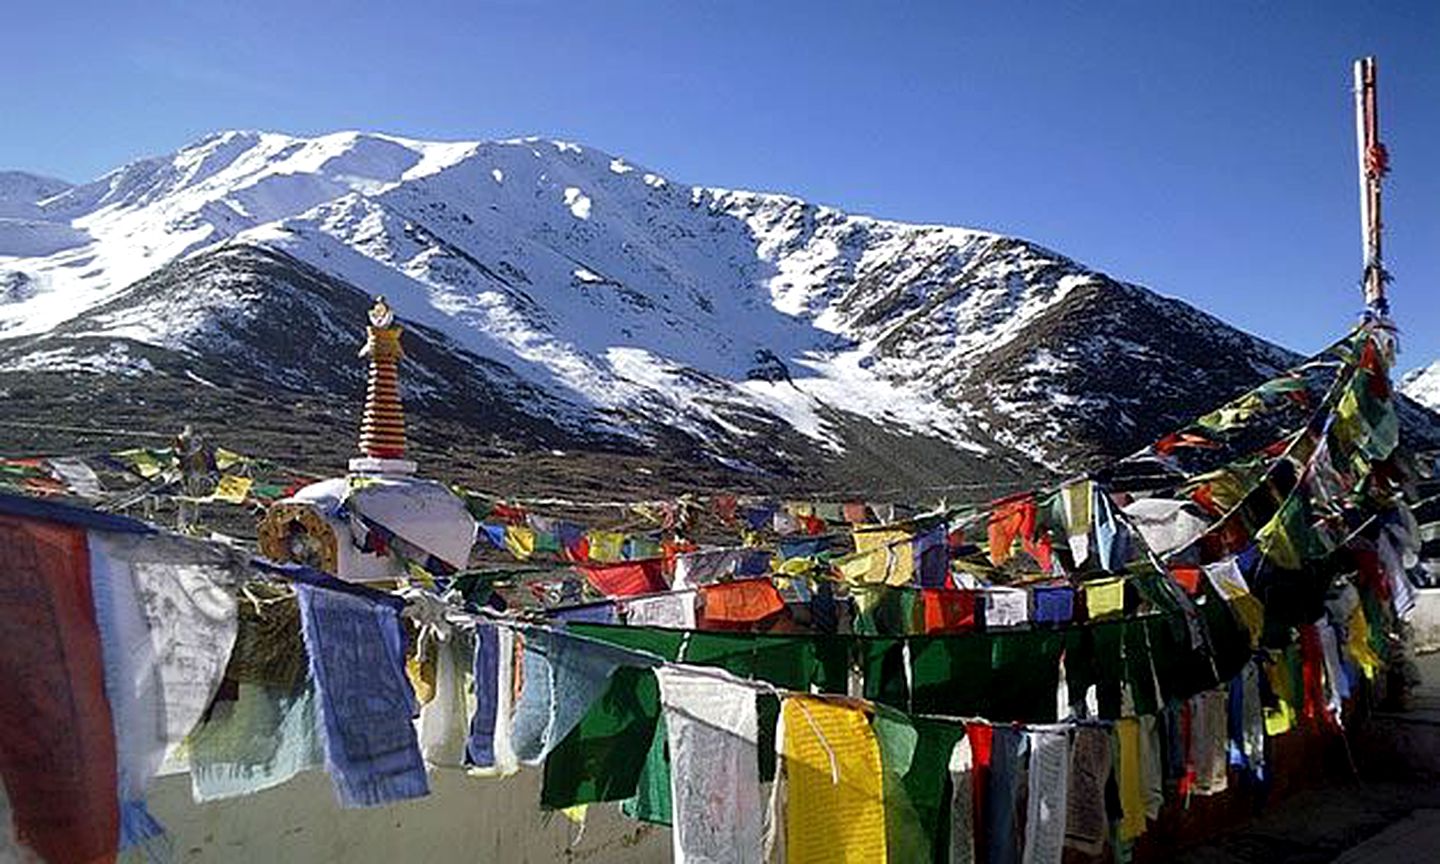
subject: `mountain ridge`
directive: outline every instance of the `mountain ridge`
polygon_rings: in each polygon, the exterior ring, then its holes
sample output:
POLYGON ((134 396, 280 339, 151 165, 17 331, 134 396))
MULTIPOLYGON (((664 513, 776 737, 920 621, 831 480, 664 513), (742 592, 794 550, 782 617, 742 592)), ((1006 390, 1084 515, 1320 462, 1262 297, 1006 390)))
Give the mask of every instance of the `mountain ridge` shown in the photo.
POLYGON ((385 294, 418 342, 405 382, 420 413, 502 435, 510 427, 519 447, 642 452, 660 448, 682 462, 773 476, 791 466, 816 478, 923 476, 928 469, 1009 482, 1052 476, 1128 452, 1299 358, 1186 304, 1110 278, 1033 242, 980 230, 857 216, 790 196, 680 184, 618 156, 572 143, 533 138, 493 142, 433 142, 356 132, 302 138, 259 132, 224 132, 36 200, 23 227, 0 221, 0 387, 9 377, 170 375, 328 398, 354 398, 361 368, 352 357, 366 295, 385 294), (309 351, 297 351, 268 315, 306 322, 309 351))

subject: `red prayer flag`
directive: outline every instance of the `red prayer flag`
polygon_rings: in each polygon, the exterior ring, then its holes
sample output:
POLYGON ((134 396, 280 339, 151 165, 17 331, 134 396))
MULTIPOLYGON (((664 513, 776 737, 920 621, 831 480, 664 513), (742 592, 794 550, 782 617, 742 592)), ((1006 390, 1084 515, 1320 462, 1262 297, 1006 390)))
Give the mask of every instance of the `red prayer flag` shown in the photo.
POLYGON ((1034 529, 1034 504, 1027 493, 1020 500, 1008 499, 996 503, 989 515, 987 531, 990 561, 997 566, 1003 565, 1011 557, 1013 545, 1017 537, 1028 536, 1034 529))
POLYGON ((493 521, 498 521, 508 524, 521 525, 526 523, 526 512, 521 505, 510 505, 503 502, 496 502, 492 507, 489 519, 493 521))
POLYGON ((716 497, 713 502, 715 511, 718 517, 725 523, 729 523, 735 520, 736 516, 737 502, 736 496, 731 494, 723 494, 716 497))
POLYGON ((103 662, 91 590, 87 538, 81 529, 0 516, 0 568, 4 609, 0 621, 0 729, 0 775, 8 792, 17 839, 47 861, 114 862, 119 835, 116 749, 111 714, 104 688, 103 662))
POLYGON ((992 750, 993 728, 987 724, 975 722, 966 724, 966 733, 972 750, 972 767, 975 843, 975 849, 987 849, 985 840, 986 812, 985 808, 986 798, 985 792, 989 784, 992 750))
POLYGON ((609 564, 582 565, 576 568, 592 586, 607 596, 620 597, 663 592, 669 588, 663 577, 663 558, 655 558, 609 564))
POLYGON ((923 632, 927 634, 951 632, 973 629, 975 622, 975 592, 967 590, 921 589, 923 612, 923 632))
POLYGON ((677 540, 663 540, 661 544, 663 567, 663 572, 668 575, 674 575, 677 555, 695 551, 700 547, 687 540, 679 539, 677 540))
POLYGON ((1322 682, 1323 652, 1318 626, 1311 623, 1300 628, 1300 641, 1303 689, 1302 716, 1312 721, 1317 721, 1327 717, 1326 706, 1327 701, 1322 682))
POLYGON ((843 518, 847 523, 854 524, 862 524, 868 522, 868 509, 866 504, 862 502, 851 501, 843 503, 842 510, 843 518))
POLYGON ((1198 566, 1182 564, 1171 564, 1169 569, 1172 576, 1179 585, 1190 595, 1195 595, 1199 593, 1201 582, 1201 570, 1198 566))

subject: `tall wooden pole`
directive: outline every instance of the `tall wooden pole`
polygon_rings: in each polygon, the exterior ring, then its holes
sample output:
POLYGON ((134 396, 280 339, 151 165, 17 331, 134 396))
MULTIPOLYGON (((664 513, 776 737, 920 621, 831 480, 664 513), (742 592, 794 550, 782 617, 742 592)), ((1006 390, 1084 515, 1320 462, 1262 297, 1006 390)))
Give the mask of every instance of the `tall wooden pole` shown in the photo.
POLYGON ((1377 65, 1374 56, 1355 61, 1354 67, 1357 149, 1359 173, 1362 237, 1364 261, 1364 295, 1368 310, 1377 316, 1387 316, 1389 311, 1386 290, 1388 275, 1384 269, 1382 251, 1381 180, 1388 171, 1388 153, 1379 139, 1378 109, 1376 96, 1377 82, 1377 65))

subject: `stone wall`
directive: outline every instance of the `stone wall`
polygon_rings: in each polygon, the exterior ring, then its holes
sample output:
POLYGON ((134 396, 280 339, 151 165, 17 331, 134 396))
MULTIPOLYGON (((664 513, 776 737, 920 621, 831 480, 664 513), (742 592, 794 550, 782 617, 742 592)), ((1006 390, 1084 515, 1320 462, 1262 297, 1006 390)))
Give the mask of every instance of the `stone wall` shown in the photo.
POLYGON ((630 821, 619 814, 615 804, 592 805, 583 829, 560 813, 544 813, 539 806, 541 774, 528 769, 508 779, 469 777, 456 770, 431 773, 432 794, 428 798, 372 809, 344 810, 337 805, 329 776, 322 771, 308 772, 277 788, 241 798, 203 804, 191 801, 189 774, 174 774, 158 778, 149 797, 152 811, 170 833, 177 862, 255 862, 342 861, 348 864, 396 864, 409 861, 444 862, 665 862, 671 857, 670 829, 630 821))

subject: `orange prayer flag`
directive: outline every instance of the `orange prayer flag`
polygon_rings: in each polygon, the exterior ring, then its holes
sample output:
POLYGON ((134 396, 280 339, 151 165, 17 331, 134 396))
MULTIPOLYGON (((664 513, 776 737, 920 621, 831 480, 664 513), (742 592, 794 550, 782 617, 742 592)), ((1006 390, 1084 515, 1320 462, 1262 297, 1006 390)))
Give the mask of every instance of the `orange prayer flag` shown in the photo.
POLYGON ((745 580, 706 586, 700 589, 703 605, 703 617, 708 622, 750 623, 762 620, 785 608, 785 604, 779 593, 770 580, 766 578, 745 580))

